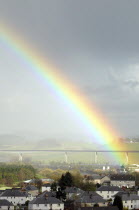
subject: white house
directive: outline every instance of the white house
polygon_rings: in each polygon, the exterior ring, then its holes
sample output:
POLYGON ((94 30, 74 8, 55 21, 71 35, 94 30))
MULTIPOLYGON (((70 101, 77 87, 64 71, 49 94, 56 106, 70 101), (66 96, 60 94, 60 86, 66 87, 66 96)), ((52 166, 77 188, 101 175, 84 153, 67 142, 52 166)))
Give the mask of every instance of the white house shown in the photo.
POLYGON ((21 204, 19 205, 25 204, 26 201, 30 201, 33 200, 34 196, 33 198, 32 195, 28 194, 29 193, 19 191, 19 190, 8 189, 6 190, 0 195, 0 199, 3 200, 3 199, 7 200, 14 205, 21 204))
POLYGON ((139 209, 139 196, 135 194, 132 194, 124 192, 122 193, 118 193, 117 195, 121 197, 123 203, 123 207, 129 209, 129 210, 134 209, 139 209))
POLYGON ((44 209, 49 210, 64 210, 64 203, 63 203, 58 199, 54 197, 38 197, 33 200, 29 202, 29 204, 28 209, 33 210, 46 210, 44 209))
POLYGON ((0 200, 0 209, 5 210, 14 210, 14 205, 8 201, 4 199, 2 200, 0 200))
POLYGON ((123 205, 125 208, 132 209, 138 209, 139 207, 139 196, 135 194, 129 194, 131 195, 125 194, 123 195, 122 196, 123 205))
POLYGON ((46 191, 50 192, 51 190, 51 184, 49 183, 45 184, 42 186, 42 192, 46 191))
POLYGON ((111 185, 114 186, 122 187, 133 188, 131 187, 135 186, 135 177, 131 175, 123 174, 115 174, 117 175, 112 175, 111 178, 111 185))
POLYGON ((115 194, 117 194, 117 193, 122 191, 122 189, 116 186, 103 186, 99 187, 96 191, 96 193, 100 194, 99 195, 103 197, 103 199, 107 199, 108 201, 108 199, 112 199, 115 194))

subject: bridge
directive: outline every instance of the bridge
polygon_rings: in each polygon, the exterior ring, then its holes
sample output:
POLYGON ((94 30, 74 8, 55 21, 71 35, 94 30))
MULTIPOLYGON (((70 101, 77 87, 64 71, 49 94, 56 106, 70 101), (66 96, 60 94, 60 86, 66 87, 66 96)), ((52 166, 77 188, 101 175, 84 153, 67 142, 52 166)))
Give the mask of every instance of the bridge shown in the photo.
POLYGON ((65 161, 67 164, 68 160, 68 153, 95 153, 95 163, 99 162, 98 161, 98 153, 125 153, 126 157, 126 162, 128 165, 129 159, 128 154, 131 153, 139 153, 139 150, 94 150, 86 149, 80 150, 74 149, 76 150, 70 149, 38 149, 30 150, 32 149, 27 150, 23 149, 24 150, 20 149, 16 149, 12 150, 8 149, 0 149, 0 152, 6 152, 15 153, 19 153, 19 160, 22 161, 22 153, 39 152, 57 152, 64 153, 65 155, 65 161))
POLYGON ((81 150, 73 149, 75 150, 71 149, 57 149, 59 150, 55 149, 36 149, 32 150, 32 149, 27 150, 23 149, 16 149, 12 150, 8 149, 0 149, 0 152, 100 152, 104 153, 102 152, 106 153, 104 152, 109 153, 114 153, 112 152, 116 153, 114 152, 125 153, 125 152, 132 153, 139 153, 139 150, 91 150, 87 149, 81 150))

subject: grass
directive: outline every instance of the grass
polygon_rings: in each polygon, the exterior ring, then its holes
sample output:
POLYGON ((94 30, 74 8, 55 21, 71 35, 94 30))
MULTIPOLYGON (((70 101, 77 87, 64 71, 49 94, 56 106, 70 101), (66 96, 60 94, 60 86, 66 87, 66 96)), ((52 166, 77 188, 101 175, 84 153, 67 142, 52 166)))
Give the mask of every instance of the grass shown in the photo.
POLYGON ((9 186, 2 185, 1 187, 0 185, 0 190, 11 189, 13 187, 7 187, 9 186))

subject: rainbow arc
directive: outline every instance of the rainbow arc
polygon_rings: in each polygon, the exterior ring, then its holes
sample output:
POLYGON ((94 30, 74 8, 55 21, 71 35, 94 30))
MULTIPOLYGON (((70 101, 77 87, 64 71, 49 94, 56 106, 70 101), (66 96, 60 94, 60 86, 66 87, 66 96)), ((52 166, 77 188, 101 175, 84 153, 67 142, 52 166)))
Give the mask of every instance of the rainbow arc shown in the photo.
MULTIPOLYGON (((90 102, 73 84, 69 82, 59 70, 54 67, 44 60, 42 56, 37 52, 33 48, 30 44, 22 40, 16 30, 16 33, 11 30, 7 29, 5 25, 1 24, 0 27, 0 42, 2 42, 11 49, 15 54, 21 58, 26 64, 33 73, 37 74, 38 77, 42 78, 49 87, 49 88, 53 90, 58 97, 63 103, 67 104, 71 111, 85 128, 87 129, 92 136, 92 139, 95 139, 96 143, 106 144, 106 149, 115 150, 121 150, 124 148, 120 148, 120 144, 117 140, 117 134, 108 124, 105 118, 100 113, 94 105, 90 103, 90 102)), ((122 161, 122 158, 119 153, 117 154, 113 154, 118 161, 122 161)))

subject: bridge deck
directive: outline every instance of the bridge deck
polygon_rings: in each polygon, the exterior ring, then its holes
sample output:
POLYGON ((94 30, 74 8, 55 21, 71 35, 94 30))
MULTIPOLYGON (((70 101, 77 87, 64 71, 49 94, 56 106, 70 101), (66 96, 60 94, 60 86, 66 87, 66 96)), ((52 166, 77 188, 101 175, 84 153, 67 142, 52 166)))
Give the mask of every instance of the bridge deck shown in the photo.
POLYGON ((114 152, 118 153, 116 152, 121 153, 139 153, 139 150, 70 150, 72 149, 66 150, 67 149, 63 150, 65 149, 60 150, 52 149, 44 150, 46 149, 41 150, 43 149, 39 150, 21 150, 23 149, 19 150, 21 149, 11 150, 7 149, 3 150, 1 148, 0 152, 91 152, 106 153, 112 153, 112 152, 116 153, 114 152))

